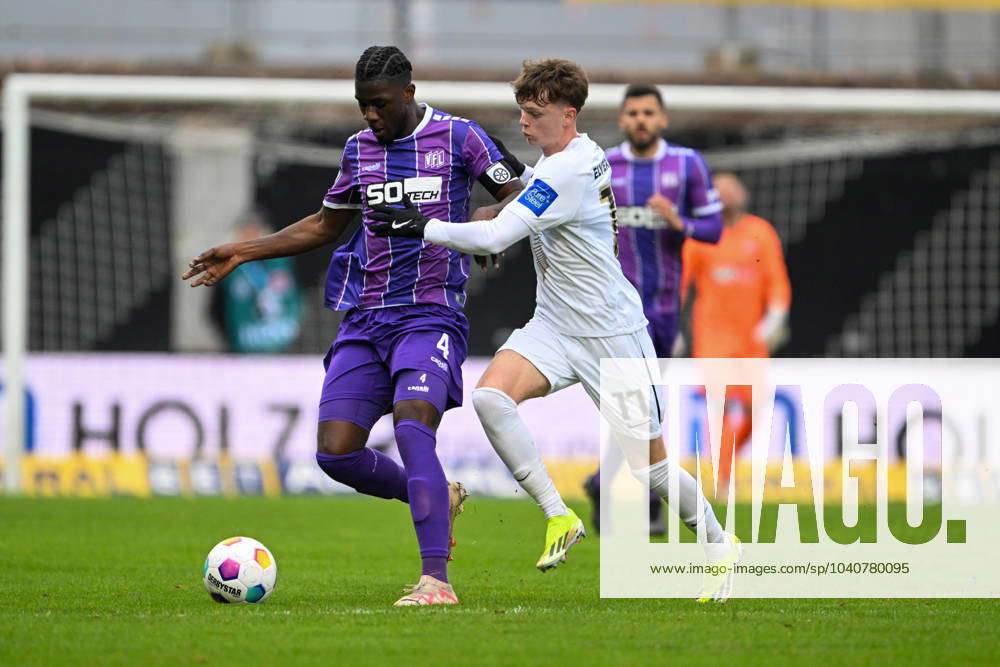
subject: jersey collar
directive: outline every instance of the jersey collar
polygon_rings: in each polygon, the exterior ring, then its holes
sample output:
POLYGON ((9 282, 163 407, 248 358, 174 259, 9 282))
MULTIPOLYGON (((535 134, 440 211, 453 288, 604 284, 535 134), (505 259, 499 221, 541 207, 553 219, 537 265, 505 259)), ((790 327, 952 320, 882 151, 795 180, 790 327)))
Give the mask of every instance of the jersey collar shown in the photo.
POLYGON ((623 142, 620 146, 620 150, 625 158, 630 161, 646 162, 651 161, 656 161, 662 159, 666 153, 667 149, 667 142, 661 138, 658 141, 657 153, 651 158, 640 158, 635 156, 632 151, 628 141, 623 142))
POLYGON ((419 123, 410 135, 394 140, 394 143, 409 140, 425 128, 430 121, 433 113, 433 109, 431 106, 424 103, 418 103, 418 106, 424 108, 424 115, 419 123))

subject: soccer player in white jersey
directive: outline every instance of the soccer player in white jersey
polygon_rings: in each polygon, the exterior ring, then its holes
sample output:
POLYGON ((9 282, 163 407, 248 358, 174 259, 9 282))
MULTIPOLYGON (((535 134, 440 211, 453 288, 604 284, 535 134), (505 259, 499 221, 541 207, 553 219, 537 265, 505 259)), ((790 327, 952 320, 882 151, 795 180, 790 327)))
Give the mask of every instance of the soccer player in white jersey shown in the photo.
MULTIPOLYGON (((610 168, 602 149, 585 134, 578 134, 575 121, 587 97, 588 79, 580 66, 565 59, 526 61, 513 87, 521 111, 520 122, 525 139, 543 152, 519 197, 504 204, 493 219, 460 224, 427 218, 407 200, 401 209, 378 205, 372 216, 384 224, 372 228, 376 234, 421 238, 432 243, 480 255, 497 253, 529 236, 537 275, 536 311, 530 321, 511 335, 483 374, 472 400, 490 442, 521 486, 540 506, 548 520, 544 550, 536 565, 542 572, 558 565, 585 534, 583 522, 563 501, 544 466, 529 430, 518 414, 518 403, 543 396, 580 382, 596 404, 600 405, 600 358, 656 358, 639 295, 623 274, 616 256, 615 204, 610 185, 610 168)), ((650 466, 632 471, 666 501, 669 478, 679 477, 679 497, 667 501, 692 530, 704 523, 705 552, 712 563, 735 562, 740 550, 737 538, 724 532, 693 476, 667 459, 661 431, 660 398, 650 401, 648 421, 650 466)), ((725 599, 730 582, 721 580, 703 593, 703 601, 725 599)))

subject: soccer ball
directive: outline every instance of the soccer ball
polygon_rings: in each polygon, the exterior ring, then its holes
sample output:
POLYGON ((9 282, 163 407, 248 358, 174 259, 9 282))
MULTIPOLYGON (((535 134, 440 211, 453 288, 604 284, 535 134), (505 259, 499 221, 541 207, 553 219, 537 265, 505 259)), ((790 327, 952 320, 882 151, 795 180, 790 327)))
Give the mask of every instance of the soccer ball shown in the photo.
POLYGON ((276 585, 277 569, 276 562, 270 551, 259 541, 246 537, 231 537, 217 544, 210 552, 204 562, 203 571, 204 584, 213 599, 221 603, 239 602, 252 603, 261 603, 270 596, 276 585))

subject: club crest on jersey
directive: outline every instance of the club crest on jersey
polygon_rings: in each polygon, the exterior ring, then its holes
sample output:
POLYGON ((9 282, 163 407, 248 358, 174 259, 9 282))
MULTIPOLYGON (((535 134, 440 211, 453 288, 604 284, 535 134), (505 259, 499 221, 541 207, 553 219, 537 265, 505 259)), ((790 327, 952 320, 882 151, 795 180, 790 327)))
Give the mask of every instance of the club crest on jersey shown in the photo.
POLYGON ((678 174, 671 172, 666 172, 661 175, 661 187, 668 188, 673 188, 679 186, 679 181, 678 174))
POLYGON ((517 200, 523 205, 530 210, 537 216, 541 216, 554 201, 558 197, 558 193, 544 181, 536 179, 521 195, 517 200))
POLYGON ((429 169, 433 169, 443 167, 445 162, 445 157, 443 149, 436 149, 425 153, 424 157, 425 167, 429 169))

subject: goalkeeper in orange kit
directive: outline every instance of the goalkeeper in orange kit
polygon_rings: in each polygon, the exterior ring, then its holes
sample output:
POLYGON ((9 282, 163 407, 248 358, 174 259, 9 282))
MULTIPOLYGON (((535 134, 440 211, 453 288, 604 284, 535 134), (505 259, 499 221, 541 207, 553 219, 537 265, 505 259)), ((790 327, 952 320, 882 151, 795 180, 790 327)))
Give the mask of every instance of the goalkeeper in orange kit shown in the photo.
MULTIPOLYGON (((740 180, 733 174, 724 173, 715 175, 714 182, 723 206, 723 232, 718 244, 710 244, 688 239, 683 248, 681 300, 688 301, 690 288, 695 288, 691 310, 691 351, 694 358, 767 358, 787 337, 787 319, 791 298, 791 289, 780 240, 770 223, 747 212, 748 194, 740 180)), ((737 450, 750 438, 752 427, 751 395, 748 386, 744 390, 729 391, 728 398, 740 403, 737 416, 728 404, 724 419, 719 479, 729 481, 733 452, 726 450, 734 446, 737 450)))

